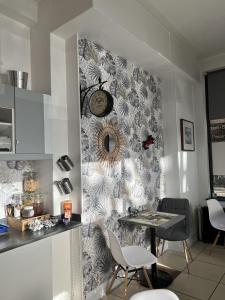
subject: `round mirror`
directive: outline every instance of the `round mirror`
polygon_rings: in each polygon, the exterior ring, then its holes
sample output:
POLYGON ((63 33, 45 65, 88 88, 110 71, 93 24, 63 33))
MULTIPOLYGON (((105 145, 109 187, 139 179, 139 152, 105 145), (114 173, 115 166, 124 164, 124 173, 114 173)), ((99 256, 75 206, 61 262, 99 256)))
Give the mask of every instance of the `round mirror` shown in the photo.
POLYGON ((116 146, 116 141, 113 135, 110 134, 106 136, 104 142, 105 148, 108 153, 112 153, 114 150, 116 146))
POLYGON ((96 132, 97 153, 99 160, 108 162, 110 164, 120 159, 124 145, 124 140, 122 135, 120 131, 112 125, 106 124, 96 132))

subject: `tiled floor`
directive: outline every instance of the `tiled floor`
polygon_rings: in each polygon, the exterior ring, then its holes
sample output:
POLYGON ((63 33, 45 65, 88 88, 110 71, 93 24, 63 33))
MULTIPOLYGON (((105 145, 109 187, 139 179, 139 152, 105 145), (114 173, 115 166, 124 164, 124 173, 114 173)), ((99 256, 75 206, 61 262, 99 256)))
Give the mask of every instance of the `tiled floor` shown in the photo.
MULTIPOLYGON (((211 256, 209 256, 209 247, 207 244, 197 243, 191 249, 194 260, 190 265, 190 273, 188 274, 184 257, 181 252, 171 251, 166 251, 159 259, 159 263, 174 269, 181 271, 180 275, 174 280, 169 289, 176 293, 180 300, 225 300, 225 247, 219 246, 216 247, 211 256)), ((118 300, 122 298, 123 285, 113 290, 111 294, 104 297, 103 300, 118 300)), ((128 300, 131 295, 146 289, 138 284, 137 282, 133 281, 128 288, 128 300)))

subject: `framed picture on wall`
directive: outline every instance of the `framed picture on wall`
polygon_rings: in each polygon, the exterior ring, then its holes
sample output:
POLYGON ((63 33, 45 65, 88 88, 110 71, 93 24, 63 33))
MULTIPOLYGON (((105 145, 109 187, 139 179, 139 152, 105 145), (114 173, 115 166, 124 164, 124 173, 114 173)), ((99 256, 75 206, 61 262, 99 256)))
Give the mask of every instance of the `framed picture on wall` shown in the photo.
POLYGON ((194 124, 193 122, 182 119, 180 119, 181 140, 181 150, 184 151, 195 151, 195 147, 194 132, 194 124))

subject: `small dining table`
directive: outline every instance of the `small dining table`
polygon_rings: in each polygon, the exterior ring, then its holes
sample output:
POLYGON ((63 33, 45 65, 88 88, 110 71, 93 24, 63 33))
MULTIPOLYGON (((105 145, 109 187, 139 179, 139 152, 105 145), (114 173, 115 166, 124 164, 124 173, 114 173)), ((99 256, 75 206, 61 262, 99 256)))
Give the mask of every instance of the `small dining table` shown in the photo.
MULTIPOLYGON (((145 226, 150 228, 151 253, 156 256, 157 251, 156 246, 156 229, 162 229, 166 230, 177 224, 185 219, 184 215, 173 214, 169 213, 155 211, 149 210, 141 211, 134 215, 128 215, 117 220, 120 222, 126 224, 132 224, 141 226, 145 226)), ((158 270, 156 262, 148 272, 151 278, 152 282, 154 288, 164 288, 168 286, 172 282, 173 278, 171 276, 168 272, 162 270, 158 270)), ((145 278, 141 273, 140 278, 143 285, 148 286, 147 282, 145 282, 145 278)))

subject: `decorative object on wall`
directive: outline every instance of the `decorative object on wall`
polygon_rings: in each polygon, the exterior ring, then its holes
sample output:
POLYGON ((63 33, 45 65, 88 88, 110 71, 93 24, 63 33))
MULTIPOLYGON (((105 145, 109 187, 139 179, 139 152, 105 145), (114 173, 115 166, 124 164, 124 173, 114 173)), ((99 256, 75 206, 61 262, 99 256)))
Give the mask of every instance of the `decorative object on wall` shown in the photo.
POLYGON ((194 151, 195 149, 194 131, 194 124, 193 122, 182 119, 180 121, 181 140, 181 147, 182 151, 194 151))
POLYGON ((99 85, 99 89, 93 92, 90 97, 89 102, 89 106, 90 112, 94 115, 98 117, 104 117, 106 116, 112 111, 113 107, 113 98, 111 94, 107 91, 103 89, 103 84, 107 82, 107 81, 102 82, 100 77, 99 79, 99 83, 93 85, 89 87, 82 90, 81 91, 81 116, 83 112, 83 107, 85 99, 90 90, 98 85, 99 85))
POLYGON ((225 119, 216 119, 214 120, 210 120, 210 124, 211 140, 213 142, 225 142, 225 119))
POLYGON ((121 159, 123 150, 125 145, 124 139, 121 131, 117 127, 110 124, 106 123, 101 128, 97 129, 95 135, 96 142, 97 148, 96 146, 98 160, 110 166, 121 159))
MULTIPOLYGON (((113 261, 107 242, 104 230, 98 224, 103 224, 115 232, 121 242, 130 243, 142 246, 147 246, 146 233, 144 227, 136 227, 130 235, 129 229, 122 228, 117 219, 127 214, 127 208, 131 206, 141 210, 150 206, 156 208, 160 194, 161 173, 160 160, 163 154, 162 120, 160 79, 123 58, 115 55, 98 44, 85 39, 79 39, 79 46, 80 86, 84 89, 98 82, 100 76, 105 82, 104 87, 113 97, 114 104, 112 112, 102 119, 97 117, 91 113, 88 105, 91 93, 88 93, 85 100, 84 111, 81 122, 82 170, 82 179, 83 185, 82 196, 83 200, 82 213, 83 268, 84 272, 84 294, 88 293, 107 280, 111 273, 113 261), (96 132, 105 126, 103 124, 110 124, 121 131, 124 141, 124 145, 121 157, 118 163, 113 163, 110 168, 99 160, 97 153, 96 132), (146 140, 149 135, 156 137, 154 144, 150 145, 151 151, 142 151, 142 141, 146 140)), ((106 138, 106 150, 114 147, 106 138)))
POLYGON ((11 169, 15 169, 16 167, 16 161, 11 160, 6 162, 8 168, 11 169))
POLYGON ((147 139, 146 140, 142 142, 143 147, 145 150, 149 149, 149 146, 154 144, 155 138, 154 139, 152 135, 148 135, 147 139))
POLYGON ((7 165, 9 169, 23 170, 26 164, 26 161, 7 161, 7 165))

